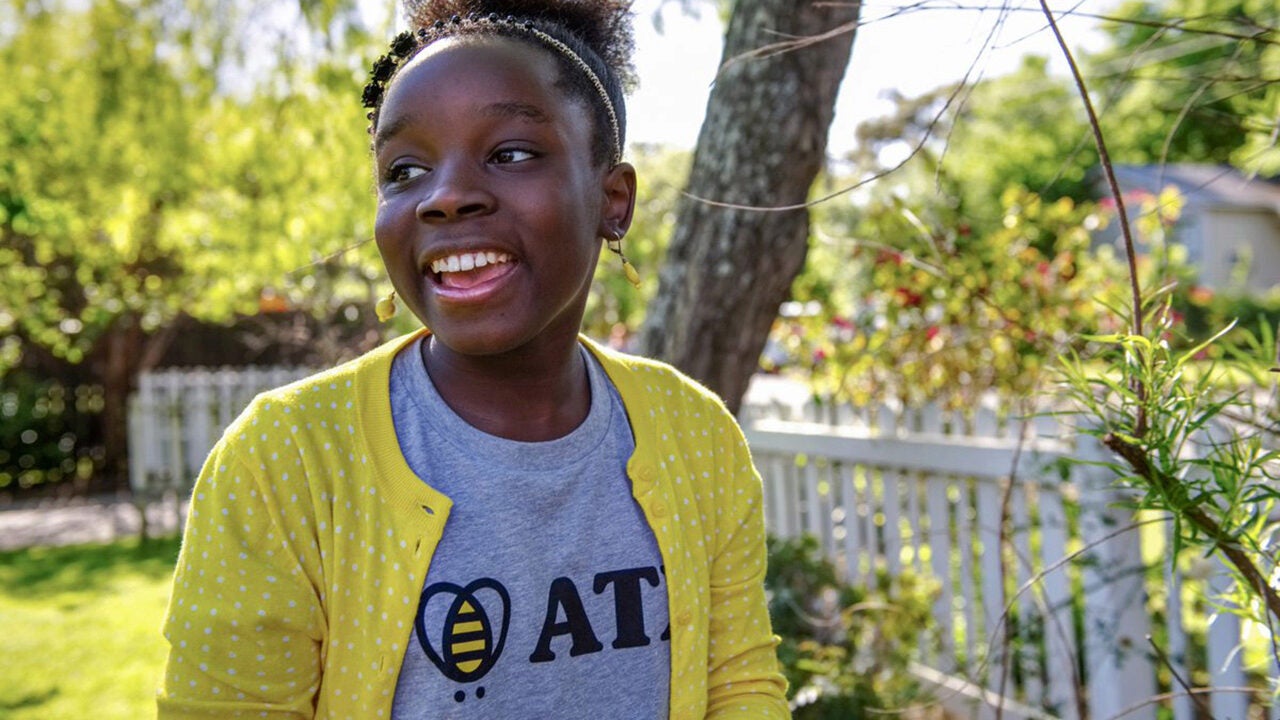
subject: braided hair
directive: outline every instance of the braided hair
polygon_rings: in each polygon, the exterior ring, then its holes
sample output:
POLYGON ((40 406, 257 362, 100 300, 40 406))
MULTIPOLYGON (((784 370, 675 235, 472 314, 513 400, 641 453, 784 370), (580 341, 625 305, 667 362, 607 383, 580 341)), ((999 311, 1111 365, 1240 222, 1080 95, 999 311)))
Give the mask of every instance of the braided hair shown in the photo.
POLYGON ((407 0, 405 13, 410 29, 393 38, 389 52, 374 63, 362 97, 370 122, 369 133, 375 133, 380 109, 390 83, 413 56, 437 40, 452 37, 494 36, 511 38, 547 50, 559 66, 559 87, 590 109, 593 129, 592 158, 598 164, 619 161, 625 138, 626 117, 624 93, 636 85, 631 58, 634 45, 631 26, 630 0, 407 0))

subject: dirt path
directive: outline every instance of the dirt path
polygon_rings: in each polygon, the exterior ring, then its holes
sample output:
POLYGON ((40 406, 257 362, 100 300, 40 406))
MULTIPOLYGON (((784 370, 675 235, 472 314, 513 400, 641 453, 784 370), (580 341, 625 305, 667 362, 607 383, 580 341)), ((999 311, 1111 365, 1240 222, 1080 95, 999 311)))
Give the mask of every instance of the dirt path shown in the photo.
MULTIPOLYGON (((0 509, 0 552, 34 546, 65 545, 104 542, 140 533, 141 517, 139 511, 128 499, 114 496, 102 496, 69 500, 46 500, 14 504, 0 509)), ((170 501, 149 506, 147 510, 149 534, 156 535, 175 532, 177 527, 176 503, 170 501)))

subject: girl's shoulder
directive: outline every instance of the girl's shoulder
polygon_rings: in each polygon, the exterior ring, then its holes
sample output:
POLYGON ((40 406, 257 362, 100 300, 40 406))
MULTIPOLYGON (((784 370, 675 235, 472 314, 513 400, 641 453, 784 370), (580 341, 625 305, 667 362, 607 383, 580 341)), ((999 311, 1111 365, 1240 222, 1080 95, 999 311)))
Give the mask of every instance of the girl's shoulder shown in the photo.
POLYGON ((354 419, 364 405, 386 397, 392 361, 399 349, 413 340, 414 334, 395 338, 351 360, 256 395, 248 406, 227 431, 231 432, 246 425, 259 425, 266 421, 274 428, 283 423, 296 424, 302 417, 311 423, 324 422, 326 426, 349 415, 354 419))
POLYGON ((628 408, 635 408, 668 415, 675 409, 677 419, 682 411, 689 417, 715 422, 733 422, 732 416, 719 396, 694 379, 667 363, 649 358, 633 355, 599 345, 584 338, 586 345, 600 361, 628 408))

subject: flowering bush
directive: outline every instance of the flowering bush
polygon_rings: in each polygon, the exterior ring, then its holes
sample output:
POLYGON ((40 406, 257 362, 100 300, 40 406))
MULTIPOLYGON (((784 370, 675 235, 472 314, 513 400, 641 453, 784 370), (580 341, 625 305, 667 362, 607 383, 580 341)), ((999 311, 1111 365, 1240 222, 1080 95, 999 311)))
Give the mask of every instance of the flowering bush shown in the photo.
POLYGON ((811 299, 814 311, 783 320, 775 329, 774 345, 787 349, 791 363, 809 372, 818 393, 863 403, 892 398, 911 405, 938 400, 952 407, 972 407, 977 396, 994 389, 1025 396, 1040 384, 1045 366, 1081 332, 1094 332, 1105 319, 1093 297, 1119 277, 1119 266, 1091 250, 1091 232, 1105 224, 1105 217, 1094 208, 1064 199, 1049 203, 1025 189, 1011 188, 1002 199, 1004 215, 999 228, 985 235, 974 233, 961 212, 942 202, 916 207, 896 198, 871 202, 846 223, 838 235, 848 238, 815 248, 809 272, 798 281, 795 295, 811 299))

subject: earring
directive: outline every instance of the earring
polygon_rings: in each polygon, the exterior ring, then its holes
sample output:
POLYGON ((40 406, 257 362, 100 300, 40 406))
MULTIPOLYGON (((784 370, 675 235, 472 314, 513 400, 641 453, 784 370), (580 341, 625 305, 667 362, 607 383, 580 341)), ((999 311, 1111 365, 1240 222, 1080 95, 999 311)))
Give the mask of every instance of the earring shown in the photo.
POLYGON ((395 291, 393 290, 385 296, 378 300, 375 306, 375 314, 380 322, 386 322, 396 315, 397 311, 397 307, 395 301, 395 291))
POLYGON ((634 287, 639 288, 640 284, 640 277, 638 272, 632 264, 627 259, 622 250, 621 241, 623 234, 621 230, 615 230, 612 237, 606 239, 609 249, 621 258, 623 265, 624 274, 627 279, 634 287))

